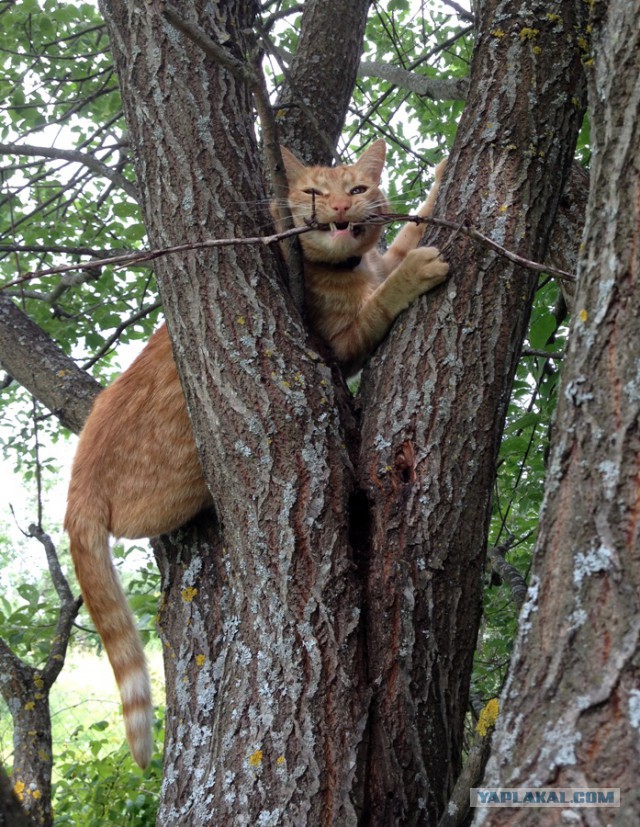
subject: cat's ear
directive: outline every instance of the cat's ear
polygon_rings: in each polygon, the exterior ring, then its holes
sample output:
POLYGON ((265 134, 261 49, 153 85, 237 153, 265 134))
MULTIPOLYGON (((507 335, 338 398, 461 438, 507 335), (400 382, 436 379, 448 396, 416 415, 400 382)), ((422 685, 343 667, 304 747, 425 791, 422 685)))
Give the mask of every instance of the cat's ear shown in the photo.
POLYGON ((289 182, 293 181, 301 175, 305 168, 304 164, 289 150, 280 144, 281 153, 285 169, 286 176, 289 182))
POLYGON ((369 176, 379 184, 384 166, 386 151, 386 144, 383 139, 379 139, 364 151, 358 160, 355 165, 362 170, 369 176))

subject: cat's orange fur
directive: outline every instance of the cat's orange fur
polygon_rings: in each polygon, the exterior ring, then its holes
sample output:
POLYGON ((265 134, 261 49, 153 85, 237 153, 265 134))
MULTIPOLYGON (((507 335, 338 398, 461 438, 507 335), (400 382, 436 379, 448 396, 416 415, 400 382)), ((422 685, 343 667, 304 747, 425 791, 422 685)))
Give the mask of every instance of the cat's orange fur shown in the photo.
MULTIPOLYGON (((149 763, 153 746, 151 694, 143 650, 136 626, 109 553, 109 535, 130 538, 154 536, 178 528, 211 502, 201 470, 166 327, 162 325, 130 368, 98 396, 83 429, 73 466, 65 522, 73 560, 86 605, 107 651, 121 694, 126 733, 134 759, 143 768, 149 763)), ((374 249, 380 234, 379 227, 308 233, 302 237, 308 309, 312 324, 331 346, 347 371, 357 370, 383 337, 397 315, 418 295, 443 280, 448 269, 433 248, 414 249, 422 233, 421 228, 407 224, 384 256, 374 249), (362 262, 347 270, 341 262, 362 255, 362 262)), ((316 188, 315 205, 318 219, 329 224, 355 223, 387 208, 378 186, 385 154, 384 142, 376 142, 355 165, 335 168, 305 168, 285 150, 287 173, 291 183, 290 206, 298 224, 311 213, 311 197, 301 190, 316 188)), ((423 216, 431 213, 437 189, 436 185, 421 210, 423 216)))
POLYGON ((114 383, 99 394, 81 434, 72 470, 65 525, 70 541, 70 549, 85 602, 111 662, 121 694, 126 732, 132 755, 141 768, 148 765, 152 750, 152 702, 146 663, 136 625, 111 558, 108 536, 132 538, 156 536, 184 524, 210 502, 196 449, 165 324, 156 331, 138 358, 114 383))
MULTIPOLYGON (((296 226, 303 226, 313 215, 321 225, 333 225, 331 231, 319 230, 300 235, 304 261, 305 301, 311 325, 331 347, 347 375, 357 372, 388 332, 394 320, 414 299, 443 281, 449 266, 439 258, 439 251, 431 247, 416 248, 423 234, 423 226, 406 223, 384 255, 376 249, 383 227, 360 223, 389 210, 386 200, 379 187, 387 148, 383 140, 378 140, 369 147, 353 165, 330 168, 304 166, 287 148, 281 147, 289 186, 289 205, 296 226)), ((431 216, 446 161, 436 168, 436 183, 418 212, 421 217, 431 216)))

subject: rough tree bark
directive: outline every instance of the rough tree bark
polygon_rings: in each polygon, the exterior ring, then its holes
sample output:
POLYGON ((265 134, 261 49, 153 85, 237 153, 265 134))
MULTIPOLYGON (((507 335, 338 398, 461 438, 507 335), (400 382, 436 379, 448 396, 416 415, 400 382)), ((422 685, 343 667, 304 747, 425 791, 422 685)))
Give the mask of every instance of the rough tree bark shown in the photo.
MULTIPOLYGON (((451 265, 451 279, 444 288, 416 302, 364 372, 362 387, 364 416, 359 470, 372 512, 367 624, 369 677, 375 692, 370 721, 367 801, 370 824, 434 824, 444 808, 460 766, 462 734, 473 654, 481 609, 481 580, 498 446, 512 382, 528 319, 537 277, 458 237, 445 254, 451 265)), ((584 82, 576 32, 584 32, 583 2, 554 3, 555 18, 545 0, 514 4, 507 0, 481 3, 468 98, 435 214, 459 222, 469 220, 474 227, 527 258, 544 261, 563 182, 568 175, 583 114, 584 82)), ((441 232, 427 239, 444 248, 448 238, 441 232)))
POLYGON ((0 363, 10 376, 22 385, 59 418, 61 423, 75 433, 79 432, 101 387, 91 375, 77 366, 42 329, 25 315, 10 298, 0 293, 0 363))
POLYGON ((46 661, 42 667, 35 668, 17 656, 0 637, 0 692, 11 714, 13 726, 13 764, 12 779, 15 791, 25 811, 37 827, 50 827, 53 823, 52 798, 52 740, 49 698, 51 689, 63 666, 72 627, 81 605, 81 598, 74 598, 67 581, 60 567, 56 551, 50 538, 39 528, 33 525, 30 534, 41 542, 45 550, 52 580, 60 602, 55 634, 46 661))
MULTIPOLYGON (((159 818, 161 824, 276 823, 281 817, 293 822, 349 824, 355 821, 354 776, 365 717, 367 687, 362 675, 359 635, 360 590, 349 544, 348 502, 354 479, 345 445, 349 442, 339 398, 345 391, 306 343, 306 335, 284 291, 276 257, 269 250, 247 247, 189 256, 157 267, 164 305, 207 480, 213 492, 220 527, 210 544, 200 534, 181 540, 187 552, 161 561, 167 587, 180 594, 180 604, 165 603, 163 627, 169 655, 167 671, 175 683, 176 705, 167 720, 166 778, 159 818), (208 622, 212 606, 221 625, 208 622)), ((142 15, 138 3, 106 2, 102 6, 110 29, 128 123, 137 153, 142 206, 151 244, 245 235, 255 231, 255 204, 265 201, 249 99, 245 84, 198 52, 148 5, 142 15)), ((247 53, 255 3, 183 4, 181 14, 241 57, 247 53)))
MULTIPOLYGON (((640 710, 640 540, 639 536, 640 366, 640 60, 639 2, 613 0, 597 8, 604 14, 603 24, 595 29, 590 87, 592 178, 576 306, 563 373, 556 424, 529 597, 523 611, 519 635, 485 784, 505 786, 620 787, 622 810, 546 810, 545 824, 639 824, 640 800, 638 789, 640 710)), ((539 824, 536 812, 509 810, 482 810, 475 824, 539 824)))
MULTIPOLYGON (((479 608, 479 588, 493 467, 511 381, 535 280, 458 239, 446 255, 452 263, 452 282, 406 314, 363 379, 363 446, 343 386, 308 346, 302 325, 282 286, 279 259, 266 250, 241 248, 176 257, 159 265, 158 276, 176 355, 216 509, 169 538, 163 538, 157 552, 165 596, 161 614, 168 684, 167 755, 159 824, 275 823, 356 824, 435 823, 460 763, 461 729, 479 608)), ((468 105, 441 202, 446 218, 469 218, 482 231, 527 257, 542 259, 581 117, 581 76, 577 49, 587 5, 567 0, 552 7, 540 2, 483 4, 468 105)), ((210 61, 161 17, 162 5, 103 0, 133 142, 146 226, 153 246, 219 236, 255 234, 256 204, 264 202, 250 102, 243 82, 210 61)), ((179 11, 242 61, 250 51, 254 3, 183 3, 179 11)), ((282 123, 285 144, 315 146, 309 160, 320 161, 337 134, 312 87, 309 93, 310 122, 282 123)), ((363 35, 354 21, 353 40, 345 27, 333 27, 344 49, 357 51, 363 35)), ((340 7, 339 18, 357 7, 362 21, 368 1, 340 7)), ((308 2, 316 14, 332 4, 308 2)), ((339 82, 352 87, 342 65, 339 82)))
POLYGON ((13 790, 12 784, 3 767, 0 765, 0 827, 35 827, 34 823, 24 811, 13 790))
POLYGON ((362 0, 346 3, 341 0, 308 0, 304 3, 300 40, 276 107, 280 112, 279 122, 282 142, 306 163, 331 164, 334 159, 335 147, 340 136, 359 65, 367 15, 372 0, 362 0))
MULTIPOLYGON (((342 387, 310 350, 269 251, 246 248, 192 255, 157 267, 162 295, 207 480, 214 495, 218 523, 207 522, 209 535, 184 533, 179 558, 160 557, 167 590, 181 598, 166 602, 162 615, 174 707, 168 723, 166 777, 159 822, 201 824, 237 819, 267 823, 430 823, 441 813, 460 763, 461 733, 480 606, 480 579, 495 458, 512 378, 536 279, 461 242, 450 254, 455 278, 433 303, 432 328, 424 330, 424 300, 409 313, 363 381, 363 447, 357 458, 344 450, 354 433, 342 387), (352 463, 357 459, 364 495, 355 496, 352 463), (360 614, 362 576, 367 580, 366 623, 360 614)), ((560 20, 550 19, 547 4, 531 1, 514 13, 509 3, 485 3, 471 81, 472 91, 443 197, 448 217, 465 217, 522 255, 542 259, 580 122, 582 77, 576 33, 584 30, 580 4, 564 3, 560 20)), ((210 64, 150 9, 142 16, 133 3, 104 2, 138 167, 143 209, 152 245, 251 233, 256 218, 250 206, 263 198, 247 90, 229 71, 210 64)), ((230 2, 224 7, 194 3, 183 14, 242 56, 251 45, 242 40, 252 23, 253 5, 230 2)))

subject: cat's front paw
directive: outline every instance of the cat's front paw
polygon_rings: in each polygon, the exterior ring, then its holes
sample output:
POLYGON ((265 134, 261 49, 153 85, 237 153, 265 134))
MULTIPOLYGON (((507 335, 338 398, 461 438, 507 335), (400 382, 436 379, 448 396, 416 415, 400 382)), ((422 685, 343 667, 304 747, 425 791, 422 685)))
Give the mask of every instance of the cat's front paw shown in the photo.
POLYGON ((405 260, 406 269, 412 276, 413 281, 418 290, 418 294, 431 289, 444 281, 449 271, 449 265, 441 258, 439 249, 433 247, 421 247, 409 252, 405 260))

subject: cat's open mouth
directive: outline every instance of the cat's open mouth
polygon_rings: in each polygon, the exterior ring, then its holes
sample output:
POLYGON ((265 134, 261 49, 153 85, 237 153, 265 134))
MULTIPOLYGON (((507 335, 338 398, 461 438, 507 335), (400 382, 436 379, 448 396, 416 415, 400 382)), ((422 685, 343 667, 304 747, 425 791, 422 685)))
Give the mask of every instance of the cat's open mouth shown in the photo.
POLYGON ((337 222, 326 225, 333 237, 349 233, 355 238, 364 233, 365 229, 363 225, 357 224, 353 224, 349 222, 337 222))
POLYGON ((339 222, 323 223, 317 222, 313 219, 305 218, 305 222, 308 226, 320 231, 330 232, 332 237, 338 237, 349 234, 356 238, 365 233, 366 224, 355 224, 351 222, 339 222))

